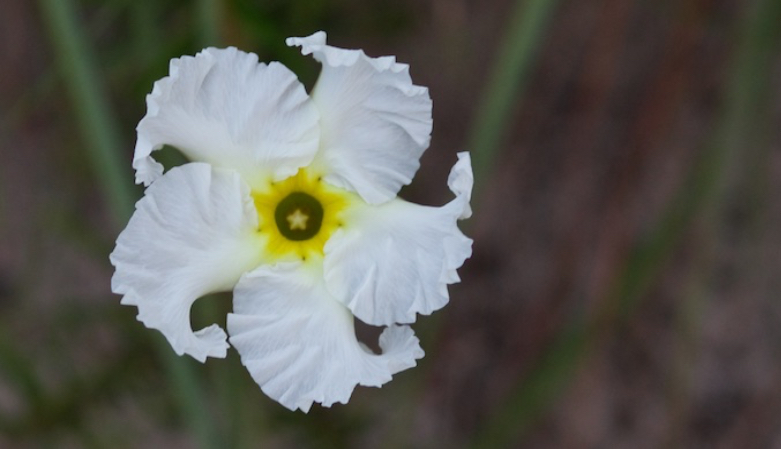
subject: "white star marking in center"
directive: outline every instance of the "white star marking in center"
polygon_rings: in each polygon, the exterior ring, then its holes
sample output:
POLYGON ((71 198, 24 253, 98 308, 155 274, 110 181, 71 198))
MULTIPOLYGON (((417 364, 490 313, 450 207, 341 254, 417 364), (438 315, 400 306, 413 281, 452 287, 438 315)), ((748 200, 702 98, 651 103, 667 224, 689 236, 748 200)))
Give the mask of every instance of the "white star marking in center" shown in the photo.
POLYGON ((309 218, 309 216, 301 212, 301 210, 297 208, 295 211, 287 216, 287 220, 289 224, 291 230, 306 230, 307 226, 307 222, 309 218))

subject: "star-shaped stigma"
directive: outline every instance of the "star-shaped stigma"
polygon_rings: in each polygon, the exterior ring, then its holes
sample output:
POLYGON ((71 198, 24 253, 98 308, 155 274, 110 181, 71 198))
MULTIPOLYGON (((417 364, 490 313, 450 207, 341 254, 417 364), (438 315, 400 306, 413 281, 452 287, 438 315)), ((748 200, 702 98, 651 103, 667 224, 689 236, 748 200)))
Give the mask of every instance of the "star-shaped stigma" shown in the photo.
POLYGON ((307 223, 309 216, 297 208, 295 211, 287 216, 287 220, 290 226, 290 230, 302 230, 302 231, 307 229, 307 223))

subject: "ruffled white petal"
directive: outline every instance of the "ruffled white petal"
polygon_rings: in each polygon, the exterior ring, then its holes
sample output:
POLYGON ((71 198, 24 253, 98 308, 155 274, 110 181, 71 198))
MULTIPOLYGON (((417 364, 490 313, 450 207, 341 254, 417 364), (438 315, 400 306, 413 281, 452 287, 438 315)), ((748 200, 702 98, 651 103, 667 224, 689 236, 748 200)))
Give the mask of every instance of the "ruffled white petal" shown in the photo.
POLYGON ((227 345, 225 332, 216 324, 193 333, 190 322, 190 309, 193 302, 204 294, 231 289, 243 273, 257 266, 262 248, 257 232, 258 217, 247 186, 235 171, 215 168, 203 163, 191 163, 171 170, 151 185, 136 206, 136 210, 125 230, 121 233, 110 259, 116 270, 112 280, 112 291, 123 295, 122 304, 137 306, 139 319, 148 327, 160 330, 178 354, 186 353, 203 362, 207 356, 225 357, 227 345))
POLYGON ((362 321, 375 325, 415 322, 416 313, 429 314, 443 307, 449 300, 447 285, 460 281, 456 271, 471 254, 472 240, 464 236, 455 223, 458 219, 468 216, 470 211, 469 200, 472 188, 472 173, 468 153, 462 153, 449 178, 449 185, 457 197, 441 208, 421 206, 396 199, 379 206, 369 206, 352 212, 352 216, 345 217, 345 227, 338 229, 325 246, 324 272, 327 286, 330 292, 347 306, 362 321))
POLYGON ((408 326, 393 326, 384 330, 379 341, 383 354, 377 355, 369 352, 360 345, 355 336, 352 315, 344 306, 331 297, 323 284, 321 268, 315 265, 303 265, 299 263, 284 263, 273 266, 262 266, 242 277, 234 292, 234 313, 229 314, 227 324, 231 344, 240 352, 242 362, 265 393, 291 410, 300 409, 307 413, 314 401, 327 407, 337 402, 346 403, 356 385, 380 386, 391 379, 396 372, 415 366, 415 360, 424 356, 418 341, 408 326))
POLYGON ((356 191, 369 204, 378 204, 394 198, 401 186, 409 183, 419 167, 419 158, 429 144, 432 125, 432 104, 427 88, 412 84, 408 65, 397 63, 392 56, 370 58, 361 50, 347 50, 326 45, 326 33, 319 32, 305 38, 288 38, 287 45, 300 46, 304 55, 310 54, 322 64, 322 71, 311 95, 321 114, 321 145, 316 161, 327 174, 324 178, 334 185, 356 191))
POLYGON ((136 182, 148 185, 162 174, 163 167, 152 158, 151 153, 166 144, 176 147, 192 160, 237 170, 251 186, 263 182, 270 177, 279 180, 296 173, 297 169, 310 163, 318 148, 319 134, 317 108, 313 105, 300 82, 292 72, 279 63, 259 64, 257 55, 239 51, 234 48, 221 49, 207 48, 193 57, 188 56, 171 60, 170 74, 155 83, 151 94, 147 96, 147 113, 137 127, 138 135, 133 163, 136 173, 136 182))
POLYGON ((471 198, 474 180, 471 164, 471 155, 467 152, 457 153, 458 161, 451 170, 447 181, 450 190, 456 194, 456 199, 452 207, 457 207, 456 204, 460 204, 462 209, 458 219, 466 219, 472 216, 471 202, 471 198))

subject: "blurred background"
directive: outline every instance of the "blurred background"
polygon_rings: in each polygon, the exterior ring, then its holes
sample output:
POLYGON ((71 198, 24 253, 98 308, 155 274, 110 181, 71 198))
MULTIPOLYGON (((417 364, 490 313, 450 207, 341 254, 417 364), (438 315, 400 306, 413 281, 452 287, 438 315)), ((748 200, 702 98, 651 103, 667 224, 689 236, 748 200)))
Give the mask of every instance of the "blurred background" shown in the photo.
MULTIPOLYGON (((2 0, 0 13, 0 448, 345 448, 766 448, 781 447, 781 24, 779 0, 309 0, 2 0), (474 217, 461 225, 475 241, 473 256, 460 271, 463 282, 450 287, 451 305, 414 325, 427 357, 382 388, 357 388, 349 404, 294 414, 262 394, 231 350, 227 359, 200 363, 176 356, 159 333, 145 329, 110 290, 109 252, 142 190, 133 184, 130 163, 137 125, 153 82, 166 74, 169 59, 212 45, 232 45, 289 66, 311 89, 319 64, 284 46, 285 37, 307 35, 321 28, 335 46, 364 49, 372 56, 391 54, 410 65, 414 82, 429 87, 434 103, 434 136, 415 181, 401 193, 408 200, 439 206, 451 198, 445 181, 457 151, 472 150, 477 180, 474 217)), ((196 326, 225 320, 230 294, 197 303, 192 316, 196 326)))

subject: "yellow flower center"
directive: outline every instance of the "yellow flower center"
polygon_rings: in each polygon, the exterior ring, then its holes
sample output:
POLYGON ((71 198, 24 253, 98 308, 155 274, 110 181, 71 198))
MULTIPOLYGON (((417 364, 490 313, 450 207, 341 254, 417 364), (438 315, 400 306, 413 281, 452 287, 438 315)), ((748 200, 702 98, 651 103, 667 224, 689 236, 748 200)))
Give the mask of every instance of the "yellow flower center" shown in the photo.
POLYGON ((321 177, 313 175, 305 169, 300 169, 297 174, 280 182, 270 183, 264 191, 253 191, 252 195, 259 217, 259 233, 267 239, 266 253, 273 262, 282 259, 296 259, 307 260, 308 258, 322 256, 324 245, 336 229, 343 226, 342 212, 358 198, 355 194, 333 187, 322 181, 321 177))

